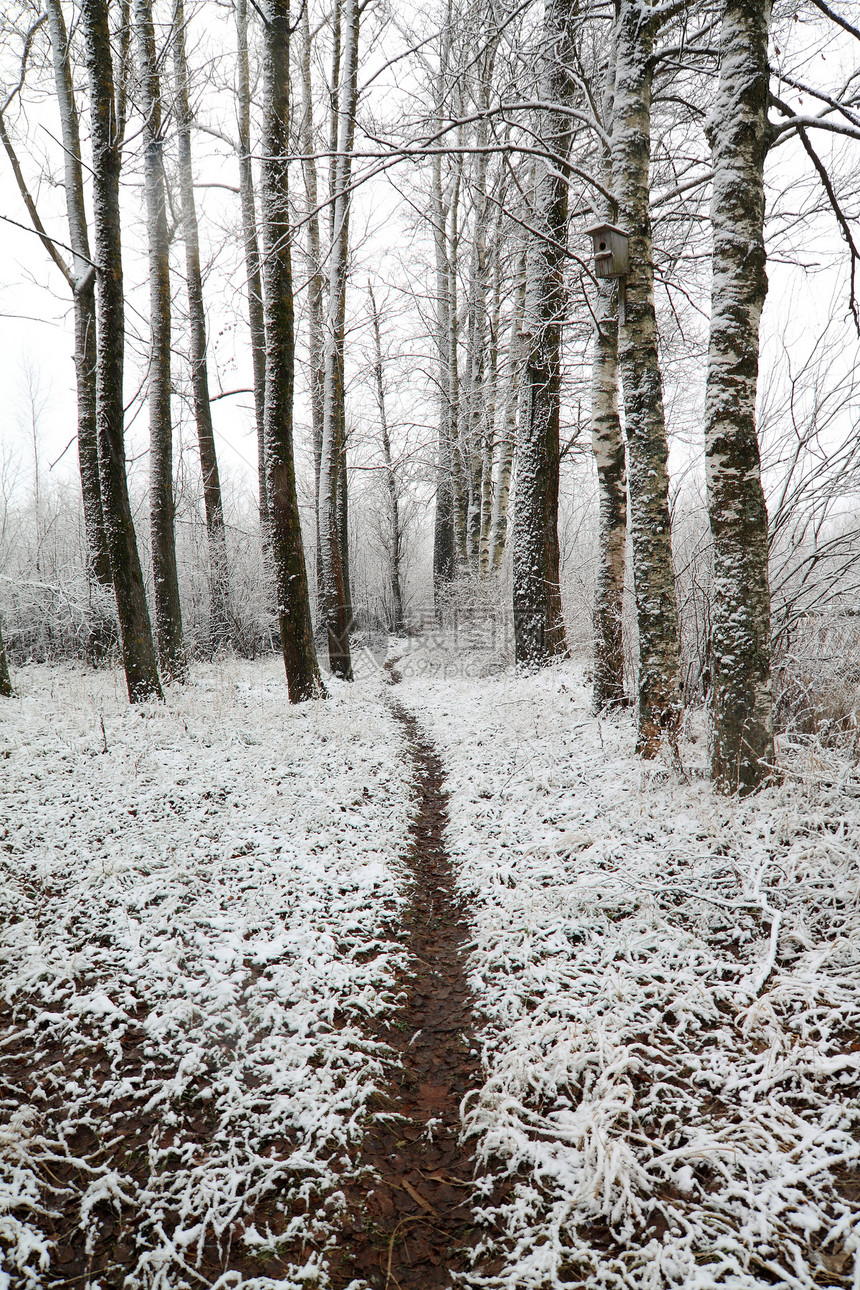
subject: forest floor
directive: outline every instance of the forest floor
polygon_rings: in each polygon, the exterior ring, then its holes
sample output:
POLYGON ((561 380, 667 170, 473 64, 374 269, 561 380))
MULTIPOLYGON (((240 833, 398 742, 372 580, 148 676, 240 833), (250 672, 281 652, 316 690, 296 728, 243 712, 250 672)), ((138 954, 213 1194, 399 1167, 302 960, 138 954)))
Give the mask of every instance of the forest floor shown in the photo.
POLYGON ((391 1290, 715 1287, 860 1285, 860 771, 851 758, 816 745, 782 743, 782 782, 741 804, 717 797, 707 784, 701 718, 691 715, 682 752, 687 774, 635 759, 631 715, 593 718, 579 663, 517 678, 492 651, 437 639, 393 642, 388 672, 367 651, 353 686, 333 683, 330 701, 288 708, 279 661, 202 666, 162 704, 128 708, 120 675, 67 668, 22 668, 0 721, 0 1289, 176 1290, 204 1285, 259 1290, 391 1290))

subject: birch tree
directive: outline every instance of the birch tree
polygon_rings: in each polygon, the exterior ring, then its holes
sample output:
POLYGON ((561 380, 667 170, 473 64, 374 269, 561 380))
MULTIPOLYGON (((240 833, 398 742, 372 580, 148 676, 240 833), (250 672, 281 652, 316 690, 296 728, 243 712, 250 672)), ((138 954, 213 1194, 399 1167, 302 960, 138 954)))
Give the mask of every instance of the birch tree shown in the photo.
POLYGON ((650 126, 654 42, 660 25, 670 11, 665 6, 651 12, 637 0, 619 0, 615 32, 615 71, 612 137, 613 190, 620 222, 629 234, 629 271, 626 278, 624 304, 619 321, 619 364, 622 376, 625 420, 629 458, 629 488, 639 644, 637 750, 646 758, 656 757, 664 740, 675 752, 680 718, 678 619, 671 546, 667 461, 668 453, 654 301, 654 271, 649 204, 650 126))
POLYGON ((149 265, 150 340, 147 395, 150 429, 150 522, 156 632, 160 668, 164 677, 176 681, 187 677, 188 663, 184 644, 175 543, 171 395, 171 305, 168 231, 163 153, 162 108, 151 0, 135 0, 134 15, 137 48, 140 107, 143 118, 144 173, 149 265))
POLYGON ((388 582, 392 603, 391 631, 401 635, 404 625, 402 583, 403 537, 400 503, 400 487, 393 459, 387 413, 384 364, 379 312, 372 286, 368 283, 374 346, 373 357, 374 379, 383 458, 387 499, 387 535, 386 548, 388 560, 388 582))
POLYGON ((248 40, 247 0, 236 0, 237 58, 237 123, 240 196, 245 264, 257 443, 258 507, 264 555, 268 553, 270 521, 265 452, 265 326, 251 142, 251 94, 248 40))
MULTIPOLYGON (((613 280, 598 279, 595 296, 591 412, 591 437, 598 484, 598 564, 594 603, 594 650, 593 707, 597 713, 624 700, 623 602, 627 533, 627 491, 625 447, 619 411, 618 332, 619 287, 613 280)), ((602 109, 603 136, 599 141, 603 180, 611 190, 611 137, 614 102, 614 48, 611 40, 607 43, 610 54, 604 85, 602 109)), ((610 223, 617 219, 616 203, 608 203, 604 212, 610 223)))
POLYGON ((210 403, 207 356, 207 337, 193 173, 191 138, 192 123, 189 96, 189 82, 185 38, 186 23, 184 0, 173 0, 173 64, 178 153, 178 168, 182 232, 185 249, 186 279, 189 316, 191 384, 202 477, 209 561, 210 613, 210 638, 213 647, 223 646, 229 640, 229 571, 223 503, 210 403))
POLYGON ((768 34, 771 0, 725 0, 722 17, 720 82, 709 128, 714 173, 711 220, 713 234, 712 299, 705 422, 708 510, 713 543, 714 576, 710 644, 711 661, 712 777, 722 791, 747 793, 760 785, 773 763, 770 600, 768 573, 768 519, 762 487, 755 414, 759 348, 759 324, 767 290, 764 220, 765 209, 764 164, 768 146, 768 34))
POLYGON ((121 161, 120 112, 115 98, 107 0, 81 0, 81 19, 89 84, 92 149, 94 256, 97 267, 97 350, 96 415, 103 516, 120 626, 122 653, 129 697, 134 702, 162 696, 155 651, 128 490, 124 440, 123 378, 125 333, 119 192, 121 161))
POLYGON ((333 151, 332 194, 323 398, 323 423, 320 462, 318 505, 323 596, 330 668, 335 675, 351 681, 352 671, 349 640, 351 612, 348 578, 346 440, 344 366, 345 314, 349 246, 350 176, 357 94, 359 13, 358 0, 344 0, 342 67, 339 74, 336 145, 333 151))
POLYGON ((325 620, 319 501, 324 415, 324 379, 325 365, 324 322, 325 290, 320 223, 318 169, 315 155, 316 137, 314 125, 312 69, 311 63, 312 43, 308 13, 306 4, 302 12, 301 27, 302 39, 300 55, 302 98, 299 132, 302 154, 302 166, 306 203, 306 255, 308 282, 307 291, 307 342, 314 463, 317 609, 320 620, 325 620))
POLYGON ((72 262, 75 342, 74 356, 77 392, 77 427, 78 457, 88 555, 88 568, 97 583, 111 587, 112 582, 102 510, 96 426, 96 326, 95 273, 92 266, 84 191, 79 115, 74 91, 69 41, 60 0, 47 0, 45 6, 50 37, 55 90, 60 119, 64 159, 64 181, 70 246, 73 254, 72 262))
POLYGON ((526 295, 523 346, 523 385, 518 429, 516 493, 513 528, 513 603, 516 662, 539 665, 567 653, 559 577, 559 550, 557 524, 560 452, 559 442, 562 332, 566 313, 564 274, 568 220, 568 189, 566 167, 571 138, 571 117, 563 110, 573 99, 575 83, 571 73, 577 0, 548 0, 544 20, 541 91, 540 140, 552 160, 539 161, 526 263, 526 295))
POLYGON ((494 463, 494 476, 489 546, 490 550, 490 572, 498 572, 501 566, 506 543, 508 526, 508 510, 516 440, 518 397, 521 377, 520 336, 523 325, 526 290, 526 267, 524 254, 521 250, 517 256, 515 272, 516 285, 510 319, 506 361, 507 371, 505 394, 502 406, 494 463))
POLYGON ((289 123, 290 83, 290 0, 268 0, 263 27, 265 112, 262 145, 262 216, 266 350, 265 420, 267 480, 279 624, 290 702, 298 702, 324 695, 315 653, 306 567, 297 495, 293 449, 293 412, 295 348, 288 171, 290 152, 289 123))

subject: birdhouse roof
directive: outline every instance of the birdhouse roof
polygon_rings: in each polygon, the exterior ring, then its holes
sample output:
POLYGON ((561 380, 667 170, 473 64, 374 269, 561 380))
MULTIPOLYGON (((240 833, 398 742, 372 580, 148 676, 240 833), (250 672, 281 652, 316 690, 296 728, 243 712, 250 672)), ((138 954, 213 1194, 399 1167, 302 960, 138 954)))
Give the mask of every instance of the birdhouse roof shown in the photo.
POLYGON ((595 236, 601 233, 610 232, 618 234, 625 237, 630 237, 627 231, 619 227, 607 222, 601 222, 585 229, 584 232, 587 235, 595 236))

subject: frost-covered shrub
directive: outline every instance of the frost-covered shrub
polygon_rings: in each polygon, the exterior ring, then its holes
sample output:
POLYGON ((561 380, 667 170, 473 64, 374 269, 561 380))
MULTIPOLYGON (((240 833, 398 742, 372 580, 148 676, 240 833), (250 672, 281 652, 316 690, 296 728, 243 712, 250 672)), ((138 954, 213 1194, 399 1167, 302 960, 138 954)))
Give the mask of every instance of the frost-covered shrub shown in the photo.
POLYGON ((860 622, 854 613, 840 607, 820 614, 808 614, 787 633, 775 659, 774 674, 775 725, 779 731, 802 736, 815 736, 826 745, 850 743, 856 748, 858 743, 858 715, 860 711, 860 622))

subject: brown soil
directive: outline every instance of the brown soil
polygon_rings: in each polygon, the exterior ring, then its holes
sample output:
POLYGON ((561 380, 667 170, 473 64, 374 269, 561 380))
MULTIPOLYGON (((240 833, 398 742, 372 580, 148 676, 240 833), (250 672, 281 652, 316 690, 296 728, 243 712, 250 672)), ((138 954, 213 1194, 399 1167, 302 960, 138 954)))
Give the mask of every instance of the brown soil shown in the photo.
MULTIPOLYGON (((390 1049, 390 1083, 370 1100, 367 1130, 343 1172, 344 1211, 333 1219, 339 1236, 332 1247, 320 1231, 319 1253, 329 1262, 333 1290, 343 1290, 354 1280, 378 1290, 448 1290, 453 1274, 471 1267, 470 1251, 483 1232, 476 1224, 474 1201, 500 1200, 480 1189, 473 1146, 460 1140, 460 1105, 465 1094, 484 1083, 472 1027, 472 1001, 465 974, 468 930, 444 843, 448 806, 442 764, 412 715, 390 698, 390 709, 404 728, 415 773, 416 812, 406 861, 411 879, 411 902, 395 935, 413 957, 399 984, 403 1004, 395 1015, 367 1023, 370 1033, 390 1049)), ((103 1167, 109 1160, 134 1190, 149 1183, 148 1147, 180 1138, 205 1144, 214 1127, 210 1105, 193 1098, 173 1107, 174 1127, 163 1125, 160 1112, 142 1113, 153 1083, 176 1072, 155 1070, 142 1028, 133 1026, 123 1036, 123 1074, 139 1086, 134 1094, 105 1103, 97 1101, 87 1122, 74 1122, 68 1115, 63 1092, 68 1078, 85 1072, 99 1085, 108 1072, 108 1059, 97 1033, 72 1053, 26 1026, 27 1001, 21 1000, 16 1013, 10 1006, 0 1009, 4 1059, 0 1087, 2 1112, 35 1103, 43 1160, 41 1169, 45 1208, 39 1227, 53 1244, 50 1269, 43 1270, 45 1290, 78 1287, 93 1277, 103 1288, 121 1287, 147 1247, 151 1217, 133 1205, 97 1204, 86 1231, 79 1226, 81 1196, 91 1176, 79 1164, 83 1158, 103 1167)), ((313 1201, 297 1203, 288 1186, 263 1198, 217 1241, 210 1234, 192 1277, 209 1284, 227 1270, 248 1275, 286 1275, 292 1262, 303 1262, 314 1249, 300 1240, 286 1240, 263 1262, 241 1244, 242 1231, 250 1224, 273 1233, 283 1232, 293 1214, 315 1208, 313 1201)), ((291 1142, 273 1144, 273 1155, 290 1155, 291 1142)), ((168 1206, 161 1219, 169 1232, 176 1221, 168 1206)), ((12 1274, 13 1290, 31 1283, 12 1274)))
POLYGON ((448 819, 442 765, 412 715, 391 699, 390 708, 405 730, 416 773, 417 814, 411 828, 411 846, 406 857, 413 881, 411 905, 404 918, 403 937, 415 958, 401 983, 404 999, 399 1014, 376 1031, 396 1054, 389 1088, 374 1098, 373 1115, 355 1161, 366 1173, 366 1182, 348 1187, 349 1212, 341 1224, 342 1240, 330 1260, 334 1290, 342 1290, 354 1279, 366 1281, 375 1290, 442 1290, 452 1285, 452 1274, 471 1267, 469 1252, 480 1235, 475 1226, 476 1163, 472 1144, 460 1142, 460 1104, 465 1094, 483 1083, 472 1026, 472 1001, 465 973, 468 934, 443 836, 448 819))

